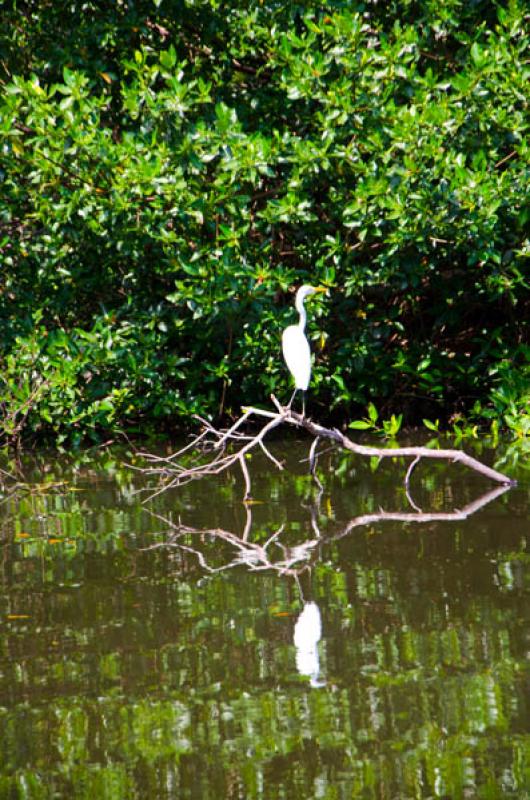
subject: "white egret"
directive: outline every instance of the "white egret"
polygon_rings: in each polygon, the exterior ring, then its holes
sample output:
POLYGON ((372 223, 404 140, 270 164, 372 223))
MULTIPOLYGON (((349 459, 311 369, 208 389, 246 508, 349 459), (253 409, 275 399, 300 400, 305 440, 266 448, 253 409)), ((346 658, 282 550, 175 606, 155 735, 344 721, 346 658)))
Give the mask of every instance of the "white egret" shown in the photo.
MULTIPOLYGON (((285 362, 295 381, 295 389, 288 405, 289 409, 297 391, 300 390, 305 393, 309 384, 311 372, 311 356, 309 343, 305 335, 305 327, 307 318, 303 300, 312 295, 318 293, 326 293, 326 287, 315 287, 308 285, 302 285, 296 293, 295 306, 300 315, 298 324, 287 327, 282 333, 282 349, 285 362)), ((303 401, 303 415, 305 415, 305 395, 303 401)))

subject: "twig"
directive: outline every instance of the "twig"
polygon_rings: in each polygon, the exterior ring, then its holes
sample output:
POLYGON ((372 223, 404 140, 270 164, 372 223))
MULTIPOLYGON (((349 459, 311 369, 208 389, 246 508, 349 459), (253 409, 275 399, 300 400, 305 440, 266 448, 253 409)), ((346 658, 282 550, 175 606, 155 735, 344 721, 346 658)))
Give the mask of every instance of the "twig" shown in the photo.
POLYGON ((260 441, 260 446, 262 450, 265 454, 275 465, 279 471, 283 471, 283 466, 281 462, 280 462, 273 456, 265 445, 263 441, 260 441))
POLYGON ((414 501, 411 494, 410 493, 408 486, 405 486, 405 494, 408 501, 411 506, 415 511, 419 513, 423 513, 423 511, 414 501))
POLYGON ((496 163, 495 163, 494 167, 497 168, 501 166, 509 160, 513 158, 513 157, 517 155, 517 151, 514 150, 500 160, 496 163))
POLYGON ((415 467, 420 460, 420 456, 418 454, 411 463, 408 468, 407 471, 405 478, 405 486, 408 488, 412 472, 415 467))
POLYGON ((316 472, 317 457, 316 456, 316 449, 318 445, 320 437, 316 436, 310 448, 309 461, 310 472, 315 482, 320 490, 323 490, 323 486, 316 472))
POLYGON ((238 458, 243 475, 245 483, 245 487, 244 502, 251 500, 251 482, 250 477, 245 461, 245 456, 240 454, 238 458))

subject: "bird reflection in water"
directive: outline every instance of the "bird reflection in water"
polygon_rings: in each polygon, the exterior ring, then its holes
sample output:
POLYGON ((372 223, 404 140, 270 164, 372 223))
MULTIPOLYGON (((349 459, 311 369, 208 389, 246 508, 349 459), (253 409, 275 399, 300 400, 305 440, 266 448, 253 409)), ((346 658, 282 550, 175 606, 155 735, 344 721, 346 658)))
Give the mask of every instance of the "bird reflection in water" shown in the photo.
POLYGON ((294 642, 296 649, 296 665, 301 676, 309 677, 311 687, 322 687, 326 682, 319 680, 320 666, 318 647, 322 630, 320 609, 314 601, 304 602, 304 606, 296 622, 294 630, 294 642))

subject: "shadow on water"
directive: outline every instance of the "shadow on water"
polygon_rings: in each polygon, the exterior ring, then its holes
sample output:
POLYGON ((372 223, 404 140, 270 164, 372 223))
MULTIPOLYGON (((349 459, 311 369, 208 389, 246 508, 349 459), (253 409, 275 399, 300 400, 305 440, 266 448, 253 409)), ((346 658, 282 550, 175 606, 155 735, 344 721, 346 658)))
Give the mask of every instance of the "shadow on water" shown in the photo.
POLYGON ((242 476, 234 471, 144 500, 153 490, 144 476, 123 465, 129 457, 116 451, 74 460, 43 458, 25 466, 17 481, 5 482, 1 503, 0 797, 197 798, 530 798, 529 487, 522 474, 520 486, 507 490, 455 466, 429 463, 416 471, 408 497, 403 484, 403 465, 371 462, 330 452, 319 459, 323 491, 318 492, 306 473, 307 448, 291 441, 274 450, 289 468, 278 474, 256 455, 252 461, 254 504, 242 504, 242 476))

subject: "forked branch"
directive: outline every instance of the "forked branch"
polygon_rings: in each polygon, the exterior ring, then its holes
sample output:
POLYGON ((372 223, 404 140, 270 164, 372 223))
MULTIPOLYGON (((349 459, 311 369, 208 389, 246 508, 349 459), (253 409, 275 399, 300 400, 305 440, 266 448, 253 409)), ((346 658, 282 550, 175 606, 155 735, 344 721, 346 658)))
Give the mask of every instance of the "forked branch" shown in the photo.
POLYGON ((271 397, 277 411, 271 411, 254 407, 244 407, 242 415, 228 430, 218 430, 205 420, 200 418, 203 428, 200 434, 183 449, 166 458, 147 453, 140 453, 147 463, 148 467, 134 467, 145 473, 160 476, 161 484, 154 494, 182 485, 190 481, 221 473, 239 463, 245 482, 244 501, 251 498, 251 480, 245 461, 246 457, 251 451, 260 448, 275 467, 281 470, 283 465, 269 452, 264 442, 267 435, 274 429, 283 424, 307 431, 313 438, 309 456, 310 470, 316 483, 320 485, 316 472, 317 458, 316 448, 319 441, 328 440, 340 448, 365 457, 388 458, 411 458, 404 480, 407 489, 412 472, 421 459, 439 459, 461 464, 504 486, 514 485, 516 481, 458 449, 432 449, 424 446, 388 448, 357 444, 336 428, 327 428, 281 405, 275 397, 271 397), (244 426, 252 417, 266 420, 259 430, 250 434, 242 432, 244 426), (194 453, 194 460, 189 461, 189 453, 194 453), (185 464, 178 461, 186 455, 185 464))

